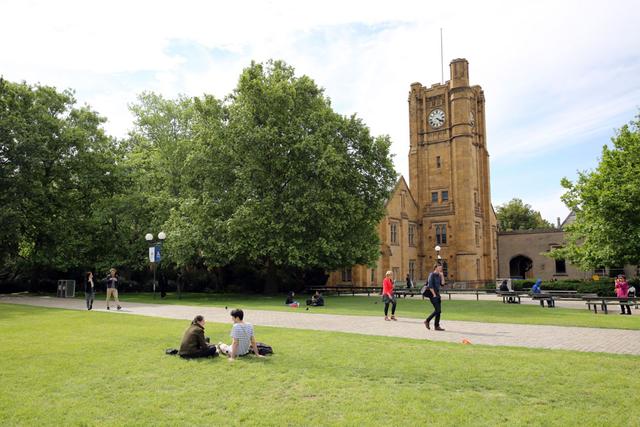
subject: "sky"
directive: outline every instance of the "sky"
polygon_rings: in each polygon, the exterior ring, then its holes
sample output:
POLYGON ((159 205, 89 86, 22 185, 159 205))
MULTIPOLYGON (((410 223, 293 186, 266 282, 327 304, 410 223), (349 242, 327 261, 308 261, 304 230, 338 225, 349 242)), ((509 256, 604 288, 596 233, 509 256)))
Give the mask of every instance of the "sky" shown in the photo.
POLYGON ((232 91, 241 72, 253 60, 282 59, 323 87, 335 110, 344 115, 358 114, 375 135, 390 134, 396 171, 408 178, 409 127, 407 97, 412 81, 428 86, 441 81, 440 28, 443 32, 444 80, 448 80, 448 62, 463 57, 469 61, 470 84, 483 87, 486 100, 487 146, 490 154, 492 201, 496 207, 517 196, 553 223, 569 214, 561 199, 560 178, 576 179, 577 172, 596 168, 602 148, 622 125, 632 120, 640 111, 640 2, 632 0, 586 1, 377 1, 357 2, 326 0, 321 2, 244 0, 240 2, 192 1, 61 1, 0 0, 0 73, 5 79, 74 89, 79 104, 88 104, 108 120, 104 127, 112 136, 125 137, 134 122, 128 107, 142 91, 154 91, 166 97, 213 95, 221 99, 232 91))

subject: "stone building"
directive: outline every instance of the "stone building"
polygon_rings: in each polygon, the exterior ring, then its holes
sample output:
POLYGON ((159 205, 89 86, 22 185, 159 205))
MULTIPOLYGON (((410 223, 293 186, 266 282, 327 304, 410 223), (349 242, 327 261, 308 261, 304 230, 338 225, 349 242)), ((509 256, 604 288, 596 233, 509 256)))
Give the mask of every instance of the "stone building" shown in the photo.
POLYGON ((539 278, 543 280, 590 279, 593 275, 612 277, 623 272, 628 277, 638 276, 638 266, 629 265, 616 267, 604 267, 594 270, 583 271, 563 260, 555 260, 544 255, 554 248, 563 246, 565 239, 564 227, 575 220, 575 214, 571 213, 557 228, 551 229, 507 231, 498 233, 498 277, 512 278, 535 279, 539 278))
POLYGON ((480 86, 470 86, 468 64, 465 59, 456 59, 450 63, 450 81, 428 87, 413 82, 409 94, 409 125, 410 129, 409 184, 401 177, 386 204, 386 215, 378 226, 381 243, 380 257, 375 266, 358 266, 331 273, 329 279, 329 285, 344 283, 363 286, 380 284, 387 270, 394 271, 394 280, 403 280, 408 273, 414 281, 425 280, 436 260, 440 257, 448 280, 462 282, 469 287, 494 280, 497 270, 497 223, 490 196, 489 156, 486 144, 485 109, 484 94, 480 86))

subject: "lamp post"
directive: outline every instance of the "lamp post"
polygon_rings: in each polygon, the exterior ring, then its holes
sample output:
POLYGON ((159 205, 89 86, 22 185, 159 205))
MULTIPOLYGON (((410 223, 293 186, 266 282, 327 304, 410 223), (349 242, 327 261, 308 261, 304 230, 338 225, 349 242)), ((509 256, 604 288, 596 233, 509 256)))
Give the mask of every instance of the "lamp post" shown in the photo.
POLYGON ((442 258, 441 258, 440 254, 441 248, 438 244, 436 247, 435 245, 436 257, 438 265, 440 263, 442 258))
POLYGON ((161 261, 161 250, 163 241, 166 239, 166 234, 162 231, 157 234, 157 238, 155 241, 153 234, 149 233, 145 234, 145 239, 149 245, 149 260, 153 266, 154 277, 153 280, 153 297, 155 300, 156 284, 156 271, 161 261))

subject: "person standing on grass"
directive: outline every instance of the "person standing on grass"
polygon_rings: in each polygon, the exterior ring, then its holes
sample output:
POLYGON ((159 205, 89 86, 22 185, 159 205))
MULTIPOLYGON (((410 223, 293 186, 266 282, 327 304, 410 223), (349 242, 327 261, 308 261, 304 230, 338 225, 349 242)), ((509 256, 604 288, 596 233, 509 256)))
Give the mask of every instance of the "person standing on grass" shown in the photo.
POLYGON ((184 359, 196 358, 213 357, 217 355, 217 350, 215 346, 211 345, 207 342, 204 334, 205 324, 205 318, 201 315, 197 315, 193 320, 187 330, 186 330, 182 340, 178 354, 184 359))
POLYGON ((615 286, 616 296, 620 299, 620 303, 621 315, 627 314, 631 316, 631 310, 628 301, 629 286, 626 280, 624 275, 621 274, 617 276, 615 282, 615 286), (626 312, 624 311, 626 307, 626 312))
POLYGON ((382 297, 384 304, 384 312, 385 316, 384 320, 387 321, 391 320, 396 321, 395 312, 397 303, 394 292, 394 284, 392 279, 393 271, 387 271, 385 277, 383 281, 382 293, 382 297), (392 306, 392 311, 390 319, 388 315, 389 304, 393 305, 392 306))
POLYGON ((88 271, 85 276, 84 284, 85 288, 84 290, 87 310, 92 310, 92 305, 94 300, 95 292, 95 287, 93 277, 93 273, 90 271, 88 271))
POLYGON ((430 321, 435 318, 435 330, 440 331, 445 331, 440 325, 441 305, 440 287, 444 284, 444 277, 441 264, 436 264, 433 270, 428 276, 426 293, 429 298, 434 310, 427 318, 424 322, 427 329, 430 329, 430 321))
POLYGON ((232 339, 232 344, 228 345, 221 342, 217 344, 217 348, 220 353, 228 356, 230 361, 234 361, 237 357, 247 355, 251 349, 257 357, 263 358, 264 356, 260 355, 254 335, 253 326, 249 323, 245 323, 243 320, 244 314, 241 309, 233 309, 230 314, 233 322, 233 324, 230 335, 232 339))
POLYGON ((117 288, 119 280, 119 276, 115 268, 111 268, 109 276, 106 279, 107 286, 106 293, 106 306, 107 310, 110 310, 109 302, 111 297, 113 297, 117 305, 117 310, 121 310, 121 308, 118 297, 118 292, 117 288))

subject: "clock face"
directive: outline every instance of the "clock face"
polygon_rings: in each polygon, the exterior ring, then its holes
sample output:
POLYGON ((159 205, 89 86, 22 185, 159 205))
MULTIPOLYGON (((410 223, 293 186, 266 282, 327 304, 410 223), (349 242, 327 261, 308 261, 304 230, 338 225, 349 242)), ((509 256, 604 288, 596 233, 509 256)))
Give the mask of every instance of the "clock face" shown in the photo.
POLYGON ((445 114, 443 110, 439 109, 435 109, 429 114, 428 121, 432 128, 438 128, 442 126, 444 124, 445 120, 445 114))

